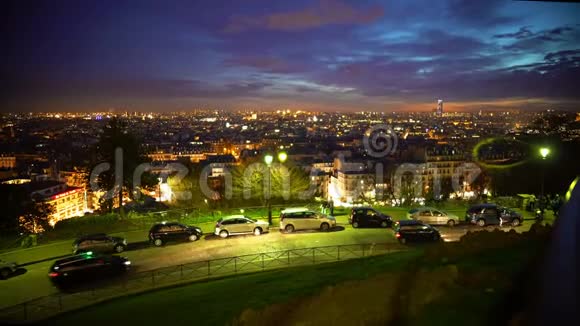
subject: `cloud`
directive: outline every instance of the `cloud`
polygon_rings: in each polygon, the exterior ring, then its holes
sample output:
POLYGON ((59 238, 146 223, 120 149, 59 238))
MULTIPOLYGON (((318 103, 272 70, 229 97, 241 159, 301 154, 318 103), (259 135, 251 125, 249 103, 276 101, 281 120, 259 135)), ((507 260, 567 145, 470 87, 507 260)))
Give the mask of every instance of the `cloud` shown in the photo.
MULTIPOLYGON (((228 83, 223 85, 212 84, 198 80, 136 78, 134 79, 102 79, 72 80, 58 80, 54 79, 48 80, 22 80, 17 84, 13 85, 13 90, 26 90, 40 97, 46 96, 55 97, 73 97, 77 98, 88 97, 119 98, 145 98, 149 99, 156 98, 166 99, 196 97, 204 98, 206 97, 231 98, 260 95, 258 93, 272 84, 256 81, 228 83)), ((10 95, 18 95, 15 91, 10 95)))
POLYGON ((300 64, 287 61, 279 57, 269 56, 264 56, 255 55, 251 56, 240 56, 233 58, 228 59, 224 61, 225 66, 234 67, 242 66, 247 67, 254 68, 261 71, 271 73, 288 73, 302 71, 305 69, 300 64))
POLYGON ((497 39, 512 40, 515 41, 503 47, 505 50, 516 51, 539 49, 544 50, 545 44, 568 42, 570 41, 575 42, 580 40, 580 34, 578 30, 568 25, 561 26, 550 29, 536 31, 532 31, 529 26, 521 27, 517 32, 497 34, 492 37, 497 39))
POLYGON ((497 34, 492 37, 496 38, 509 38, 522 39, 530 37, 536 34, 529 30, 529 26, 523 26, 525 27, 521 27, 518 31, 513 33, 509 33, 497 34))
POLYGON ((555 52, 551 52, 547 54, 544 58, 545 60, 550 61, 556 61, 580 59, 580 49, 576 49, 574 50, 564 50, 555 52))
POLYGON ((462 0, 450 0, 447 4, 447 17, 451 20, 468 24, 472 26, 490 27, 513 22, 517 20, 515 17, 506 15, 501 11, 502 7, 507 3, 503 0, 488 0, 484 1, 462 0))
POLYGON ((321 0, 318 5, 306 8, 302 10, 289 12, 281 12, 260 16, 234 16, 224 30, 226 32, 237 33, 253 29, 263 28, 268 30, 289 31, 301 31, 316 28, 327 25, 355 25, 371 23, 379 19, 384 15, 383 9, 380 5, 376 5, 363 9, 358 9, 337 0, 321 0))

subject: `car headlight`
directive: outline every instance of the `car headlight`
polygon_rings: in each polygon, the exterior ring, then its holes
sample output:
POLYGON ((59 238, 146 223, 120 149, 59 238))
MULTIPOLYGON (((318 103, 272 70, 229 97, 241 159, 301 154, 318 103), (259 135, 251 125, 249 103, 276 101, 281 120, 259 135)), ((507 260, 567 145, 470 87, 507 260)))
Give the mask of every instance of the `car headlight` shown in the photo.
POLYGON ((127 260, 128 261, 124 261, 124 265, 128 266, 131 265, 131 261, 127 260))

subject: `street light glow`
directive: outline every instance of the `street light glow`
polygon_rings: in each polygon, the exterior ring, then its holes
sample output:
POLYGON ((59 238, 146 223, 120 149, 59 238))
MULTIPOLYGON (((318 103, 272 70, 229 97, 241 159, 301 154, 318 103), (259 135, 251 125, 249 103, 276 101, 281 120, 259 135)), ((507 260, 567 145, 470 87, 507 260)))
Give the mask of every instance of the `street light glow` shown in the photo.
POLYGON ((550 149, 545 147, 541 147, 543 148, 540 148, 540 154, 542 157, 542 159, 545 159, 550 153, 550 149))
POLYGON ((287 160, 287 156, 286 152, 281 151, 283 152, 278 153, 278 160, 282 163, 283 163, 287 160))
POLYGON ((267 165, 271 165, 271 164, 273 161, 273 156, 269 154, 265 156, 264 159, 264 160, 267 165))

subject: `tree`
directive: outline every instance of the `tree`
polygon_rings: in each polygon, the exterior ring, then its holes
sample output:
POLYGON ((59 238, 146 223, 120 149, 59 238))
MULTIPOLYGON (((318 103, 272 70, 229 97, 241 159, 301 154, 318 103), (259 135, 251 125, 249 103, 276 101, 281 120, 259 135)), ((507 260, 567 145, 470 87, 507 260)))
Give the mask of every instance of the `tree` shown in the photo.
POLYGON ((293 200, 304 200, 309 199, 314 196, 315 188, 310 189, 310 182, 308 174, 303 170, 289 163, 286 164, 272 163, 270 170, 266 164, 259 162, 245 164, 237 167, 232 172, 232 198, 237 201, 258 203, 262 205, 266 205, 269 191, 271 201, 287 202, 293 200), (268 179, 270 173, 271 181, 270 187, 268 187, 268 179))
POLYGON ((50 224, 50 216, 54 213, 54 209, 53 205, 40 201, 36 201, 32 200, 27 203, 24 208, 22 213, 19 218, 19 225, 22 231, 29 234, 35 234, 44 232, 50 224))
POLYGON ((200 180, 202 176, 202 168, 200 164, 186 164, 182 163, 188 167, 188 173, 184 178, 180 178, 175 174, 169 176, 167 182, 169 185, 173 194, 175 194, 176 205, 182 205, 186 207, 198 207, 204 203, 205 195, 201 192, 200 182, 207 182, 207 180, 200 180))
MULTIPOLYGON (((105 162, 110 164, 109 170, 100 173, 97 182, 100 189, 106 191, 113 190, 115 194, 118 198, 121 216, 124 217, 123 200, 125 191, 132 198, 135 196, 133 175, 137 167, 142 163, 149 162, 142 152, 137 137, 130 132, 126 123, 116 117, 111 119, 105 127, 96 146, 96 163, 103 163, 105 162), (115 168, 118 163, 122 174, 121 185, 116 182, 115 168), (119 148, 123 158, 116 158, 116 154, 119 153, 119 148), (117 159, 121 162, 115 162, 117 159)), ((156 183, 156 179, 149 173, 145 173, 141 180, 141 187, 153 187, 156 183)), ((113 203, 113 196, 105 199, 111 202, 107 205, 112 211, 113 203)))

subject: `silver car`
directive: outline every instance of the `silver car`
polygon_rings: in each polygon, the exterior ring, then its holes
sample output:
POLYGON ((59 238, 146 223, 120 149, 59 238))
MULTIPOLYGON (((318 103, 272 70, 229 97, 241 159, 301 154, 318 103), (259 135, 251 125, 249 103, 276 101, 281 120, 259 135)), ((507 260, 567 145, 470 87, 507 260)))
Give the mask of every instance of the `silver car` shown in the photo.
POLYGON ((451 227, 455 226, 459 222, 458 216, 435 208, 427 207, 412 208, 407 214, 407 218, 421 221, 428 224, 435 225, 447 225, 451 227))
POLYGON ((230 215, 232 216, 227 216, 218 220, 216 224, 214 234, 219 236, 223 238, 226 238, 231 235, 244 234, 249 234, 260 235, 264 232, 269 232, 269 223, 265 221, 255 220, 243 215, 230 215))
POLYGON ((290 233, 296 230, 306 230, 310 229, 313 230, 317 229, 322 231, 326 231, 336 226, 336 219, 331 216, 322 214, 306 208, 290 208, 282 211, 280 217, 280 230, 290 233))

